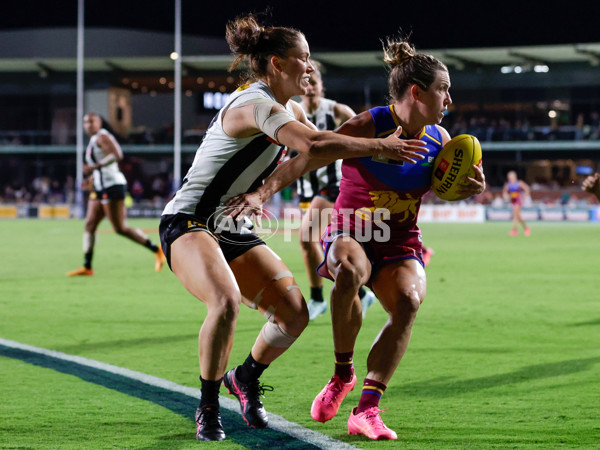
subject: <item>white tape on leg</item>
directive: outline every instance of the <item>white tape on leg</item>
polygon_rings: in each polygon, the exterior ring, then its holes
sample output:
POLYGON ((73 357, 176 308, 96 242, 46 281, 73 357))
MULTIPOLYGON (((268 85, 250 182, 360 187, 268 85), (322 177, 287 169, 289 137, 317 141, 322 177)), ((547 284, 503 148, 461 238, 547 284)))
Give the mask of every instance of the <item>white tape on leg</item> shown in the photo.
POLYGON ((261 334, 265 342, 269 345, 273 347, 282 348, 287 348, 291 346, 295 341, 296 337, 292 336, 283 329, 279 324, 272 322, 267 322, 261 330, 261 334))

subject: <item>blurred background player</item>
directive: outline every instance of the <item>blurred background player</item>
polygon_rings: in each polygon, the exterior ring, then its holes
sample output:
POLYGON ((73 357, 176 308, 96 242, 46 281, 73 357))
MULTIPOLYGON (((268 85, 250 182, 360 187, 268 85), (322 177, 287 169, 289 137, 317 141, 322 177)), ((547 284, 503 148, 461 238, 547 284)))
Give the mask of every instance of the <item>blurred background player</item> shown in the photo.
POLYGON ((424 247, 423 250, 423 258, 424 266, 427 267, 430 263, 431 259, 435 252, 431 247, 424 247))
MULTIPOLYGON (((313 320, 327 311, 327 303, 323 296, 323 279, 317 273, 317 268, 323 259, 323 253, 320 242, 320 238, 324 228, 330 221, 330 214, 339 191, 342 159, 307 173, 297 181, 297 190, 303 215, 299 236, 301 251, 310 286, 310 299, 308 303, 309 319, 313 320)), ((312 63, 315 70, 311 76, 306 94, 301 97, 301 105, 309 121, 316 125, 318 130, 334 130, 356 114, 349 106, 324 97, 324 88, 321 63, 312 59, 312 63)), ((374 294, 361 286, 359 293, 364 318, 368 308, 375 300, 374 294)))
POLYGON ((503 198, 511 203, 512 211, 512 220, 513 226, 510 232, 510 236, 516 236, 518 233, 518 225, 521 224, 524 230, 525 237, 530 235, 530 229, 527 225, 521 214, 524 196, 529 197, 530 195, 530 189, 527 183, 518 179, 516 171, 509 171, 507 175, 507 181, 503 187, 503 198))
POLYGON ((589 176, 582 182, 582 190, 591 193, 600 201, 600 176, 599 172, 589 176))
POLYGON ((123 158, 123 152, 114 135, 105 128, 101 117, 95 113, 91 112, 84 116, 83 126, 90 139, 85 152, 84 175, 92 177, 93 189, 89 196, 88 200, 83 240, 84 263, 82 267, 67 273, 67 276, 93 276, 92 262, 97 228, 103 217, 108 217, 116 233, 146 247, 155 254, 155 268, 157 272, 161 270, 166 260, 161 248, 153 243, 143 231, 137 228, 131 228, 126 225, 126 209, 125 202, 127 183, 125 176, 120 170, 118 164, 123 158))

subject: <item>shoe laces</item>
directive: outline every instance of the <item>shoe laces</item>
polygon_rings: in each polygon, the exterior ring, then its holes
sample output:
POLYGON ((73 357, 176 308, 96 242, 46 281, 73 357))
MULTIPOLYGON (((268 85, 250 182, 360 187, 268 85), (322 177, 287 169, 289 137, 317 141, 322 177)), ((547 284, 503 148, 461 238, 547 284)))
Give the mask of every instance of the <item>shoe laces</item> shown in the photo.
POLYGON ((220 425, 220 411, 218 406, 209 405, 202 408, 198 416, 198 423, 204 426, 211 426, 220 425))
POLYGON ((339 377, 334 376, 328 384, 327 388, 324 393, 323 399, 326 401, 332 401, 342 392, 344 383, 339 377))
POLYGON ((264 397, 265 392, 272 391, 275 389, 272 386, 260 383, 257 379, 256 381, 245 384, 247 397, 252 401, 256 401, 262 404, 260 401, 260 397, 264 397))
POLYGON ((376 428, 380 428, 385 429, 387 428, 379 414, 379 413, 387 410, 387 408, 382 410, 376 407, 372 407, 364 411, 364 416, 366 421, 371 425, 376 428))

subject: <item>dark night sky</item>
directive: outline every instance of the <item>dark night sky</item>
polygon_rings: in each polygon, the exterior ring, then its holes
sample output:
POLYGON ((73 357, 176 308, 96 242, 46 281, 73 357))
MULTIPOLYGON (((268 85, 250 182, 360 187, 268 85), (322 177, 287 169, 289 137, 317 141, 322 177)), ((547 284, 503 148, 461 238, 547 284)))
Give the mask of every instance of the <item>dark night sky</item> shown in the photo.
MULTIPOLYGON (((600 2, 596 0, 546 1, 519 0, 491 1, 453 0, 430 2, 421 0, 417 2, 372 0, 363 3, 371 6, 358 8, 350 6, 350 2, 320 0, 305 2, 278 0, 264 1, 182 0, 182 33, 218 37, 224 37, 225 22, 242 13, 263 11, 270 3, 272 10, 269 24, 295 27, 304 32, 313 50, 380 50, 380 38, 395 34, 400 30, 412 32, 411 41, 419 48, 446 48, 539 45, 594 42, 600 42, 600 2)), ((172 32, 174 28, 174 0, 86 0, 85 26, 121 27, 172 32)), ((0 29, 77 26, 77 0, 18 0, 4 6, 0 17, 0 29)))

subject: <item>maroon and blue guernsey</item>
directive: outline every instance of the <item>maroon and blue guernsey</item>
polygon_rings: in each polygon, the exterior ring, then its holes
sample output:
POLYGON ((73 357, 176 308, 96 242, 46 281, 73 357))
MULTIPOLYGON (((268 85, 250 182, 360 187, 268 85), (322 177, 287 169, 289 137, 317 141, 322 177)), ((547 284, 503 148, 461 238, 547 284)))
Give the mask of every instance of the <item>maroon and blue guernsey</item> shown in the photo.
MULTIPOLYGON (((371 157, 352 158, 343 160, 340 193, 335 203, 331 222, 323 234, 322 242, 325 252, 331 241, 341 234, 351 235, 362 244, 374 266, 387 261, 410 258, 415 258, 422 262, 422 251, 421 236, 417 221, 422 196, 430 190, 433 162, 442 147, 442 134, 436 125, 427 125, 418 135, 411 137, 402 134, 402 139, 420 139, 427 143, 426 147, 429 151, 423 160, 417 160, 416 164, 391 160, 381 161, 371 157)), ((376 107, 370 110, 375 126, 375 137, 384 138, 393 133, 400 124, 394 112, 393 105, 381 107, 376 107)), ((319 267, 320 274, 329 278, 326 267, 319 267)))
POLYGON ((522 191, 519 181, 515 182, 507 182, 507 188, 511 204, 516 205, 522 205, 522 191))

